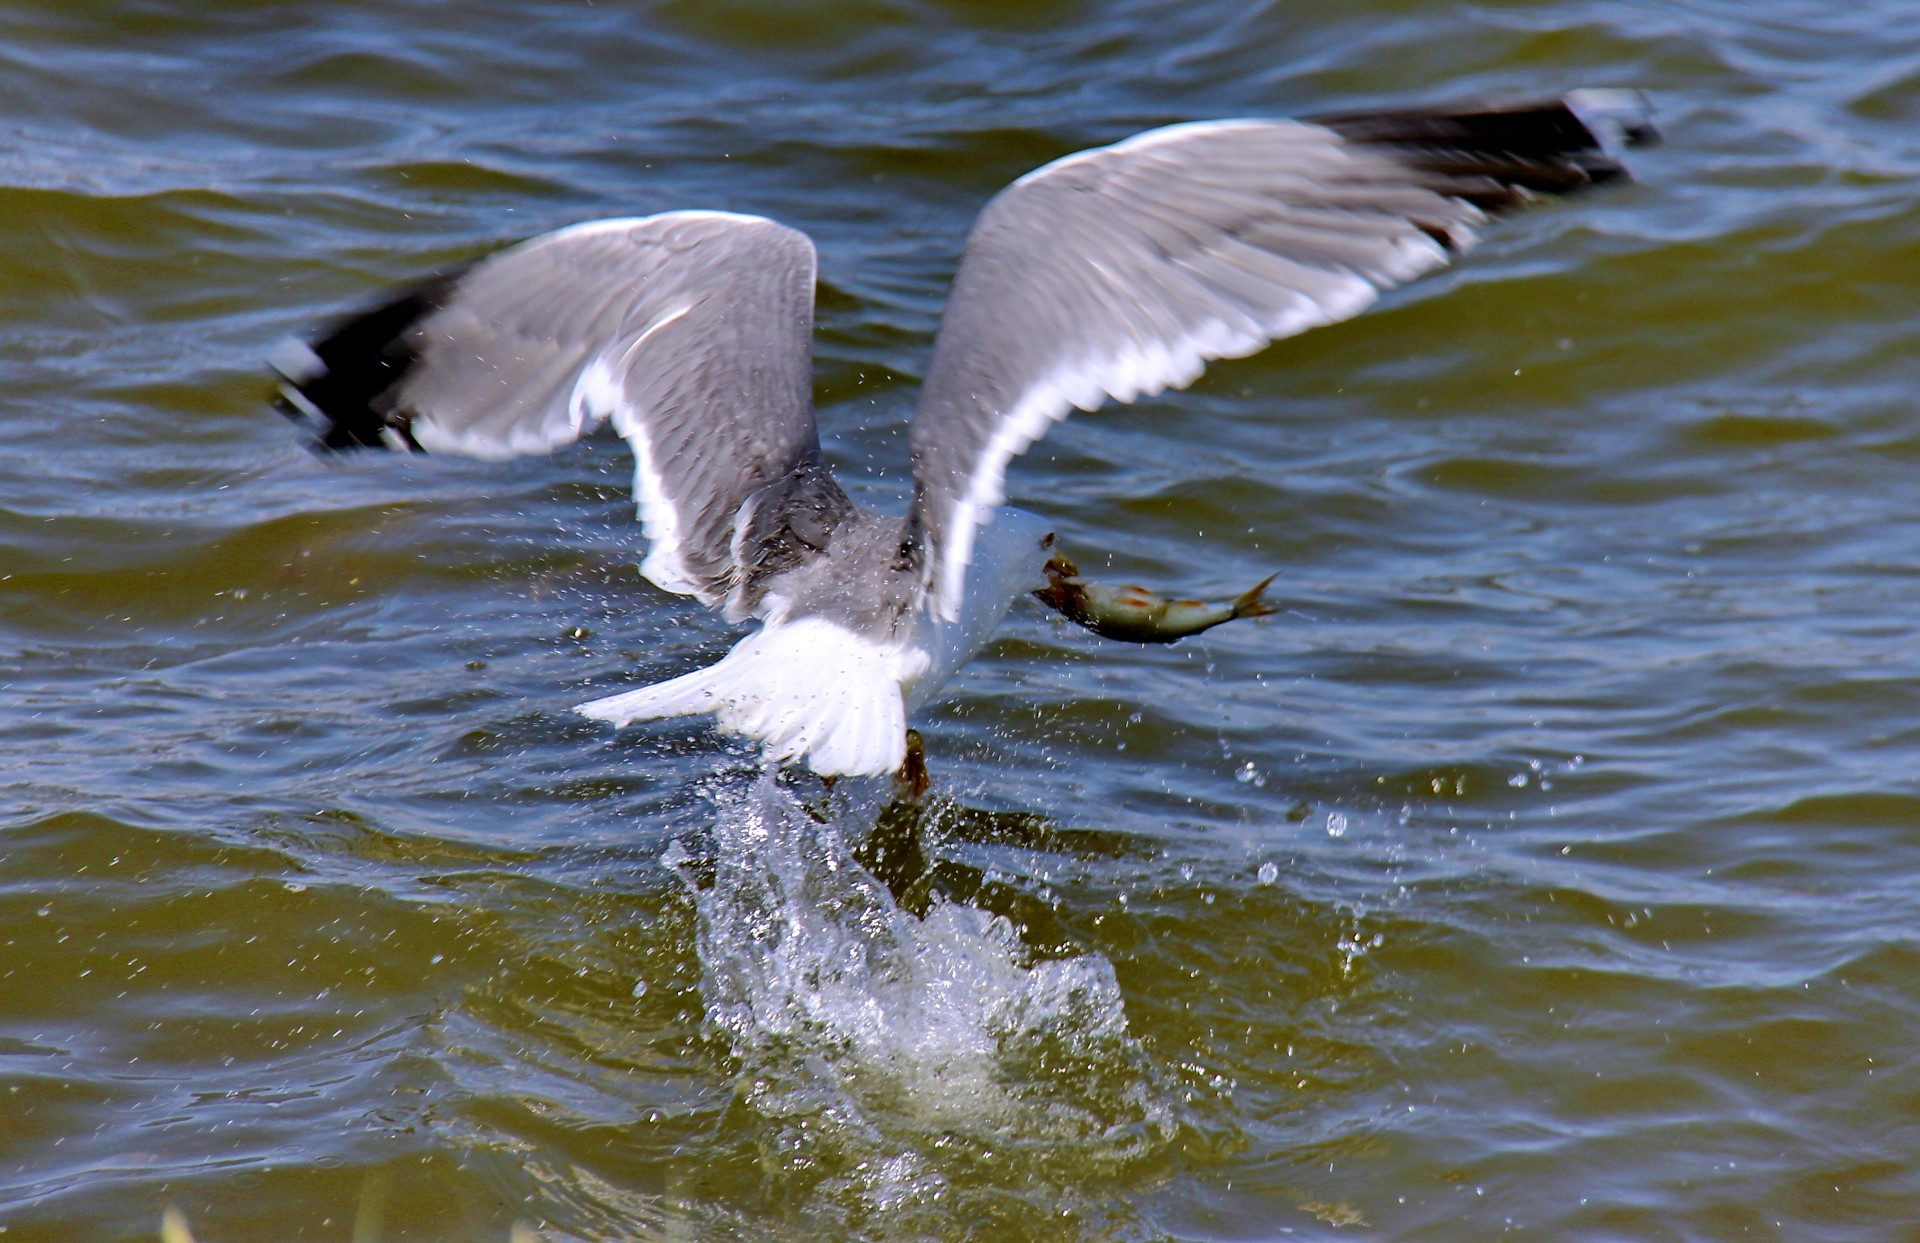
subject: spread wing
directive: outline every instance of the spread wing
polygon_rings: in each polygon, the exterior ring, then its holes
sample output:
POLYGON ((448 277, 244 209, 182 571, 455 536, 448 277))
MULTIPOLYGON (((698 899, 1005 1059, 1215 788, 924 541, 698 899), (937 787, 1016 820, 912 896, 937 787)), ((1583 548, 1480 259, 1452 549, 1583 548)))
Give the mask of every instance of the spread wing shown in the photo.
POLYGON ((1642 100, 1624 92, 1581 92, 1562 101, 1491 111, 1389 113, 1299 121, 1250 119, 1173 125, 1059 159, 1021 178, 988 203, 968 238, 910 433, 916 481, 915 520, 926 587, 938 616, 956 616, 977 527, 1003 501, 1007 465, 1073 408, 1092 411, 1111 398, 1124 402, 1192 382, 1211 359, 1246 355, 1279 338, 1353 316, 1389 289, 1441 265, 1470 246, 1489 214, 1624 175, 1586 121, 1605 122, 1632 143, 1655 137, 1642 100))
POLYGON ((343 322, 310 345, 285 345, 273 361, 283 375, 283 410, 311 422, 326 448, 378 447, 494 459, 552 452, 610 420, 636 458, 635 499, 651 547, 641 570, 658 586, 720 606, 739 577, 733 555, 743 507, 761 490, 796 473, 818 474, 819 445, 812 411, 810 353, 816 258, 808 237, 764 218, 715 212, 673 212, 645 218, 594 221, 543 235, 418 287, 343 322))

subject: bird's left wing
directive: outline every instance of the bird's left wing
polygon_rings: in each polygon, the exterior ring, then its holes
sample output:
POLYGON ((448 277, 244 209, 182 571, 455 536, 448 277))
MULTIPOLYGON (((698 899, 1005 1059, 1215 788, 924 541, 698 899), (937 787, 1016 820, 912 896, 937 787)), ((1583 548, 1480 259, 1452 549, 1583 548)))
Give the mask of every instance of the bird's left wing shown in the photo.
POLYGON ((1016 181, 985 207, 967 241, 910 433, 916 484, 914 526, 926 589, 937 616, 956 617, 977 527, 1003 499, 1008 463, 1074 407, 1086 410, 1191 383, 1211 359, 1249 354, 1274 340, 1357 314, 1388 289, 1439 266, 1470 245, 1487 214, 1624 175, 1589 122, 1635 141, 1654 137, 1642 101, 1624 92, 1583 92, 1562 101, 1495 110, 1398 112, 1303 121, 1249 119, 1177 124, 1054 161, 1016 181))
POLYGON ((816 252, 806 235, 761 217, 689 211, 590 222, 543 235, 423 285, 336 325, 312 344, 288 343, 276 355, 284 411, 311 423, 325 448, 379 447, 493 459, 552 452, 611 419, 636 458, 635 498, 651 547, 641 570, 658 586, 721 606, 741 575, 735 562, 746 505, 759 491, 800 471, 823 475, 811 402, 811 342, 816 252))

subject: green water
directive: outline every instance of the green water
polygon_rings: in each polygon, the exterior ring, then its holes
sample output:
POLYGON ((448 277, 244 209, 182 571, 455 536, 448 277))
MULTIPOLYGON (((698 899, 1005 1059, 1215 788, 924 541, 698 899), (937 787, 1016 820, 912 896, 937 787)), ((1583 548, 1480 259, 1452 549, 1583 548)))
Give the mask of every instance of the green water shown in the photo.
POLYGON ((1920 1231, 1920 662, 1912 636, 1919 603, 1920 18, 1908 0, 1181 3, 680 0, 668 3, 25 0, 0 13, 0 755, 0 1227, 5 1241, 152 1238, 172 1205, 201 1240, 751 1239, 1887 1240, 1920 1231), (266 408, 261 360, 275 342, 400 281, 570 221, 692 206, 764 213, 809 231, 822 255, 816 390, 832 461, 870 503, 899 503, 912 397, 966 224, 994 189, 1050 157, 1178 119, 1554 94, 1581 85, 1651 90, 1669 143, 1633 157, 1638 184, 1505 222, 1468 261, 1366 315, 1213 370, 1191 390, 1069 421, 1013 470, 1009 497, 1048 518, 1088 573, 1220 597, 1275 571, 1281 615, 1159 651, 1102 641, 1025 605, 923 721, 936 787, 925 811, 876 813, 870 802, 756 785, 751 757, 690 722, 610 733, 568 707, 717 657, 733 632, 640 578, 624 447, 600 440, 537 462, 316 461, 266 408), (899 896, 843 865, 854 850, 899 896))

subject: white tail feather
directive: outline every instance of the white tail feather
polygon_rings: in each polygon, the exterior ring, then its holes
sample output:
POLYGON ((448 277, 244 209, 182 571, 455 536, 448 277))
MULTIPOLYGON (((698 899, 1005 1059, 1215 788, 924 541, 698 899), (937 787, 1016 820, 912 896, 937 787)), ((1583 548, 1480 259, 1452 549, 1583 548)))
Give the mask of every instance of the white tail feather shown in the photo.
POLYGON ((720 730, 761 740, 770 759, 785 761, 806 757, 810 768, 824 775, 871 775, 896 771, 904 759, 906 717, 900 683, 921 673, 929 662, 918 648, 879 644, 822 618, 808 617, 789 623, 770 623, 741 641, 717 664, 661 683, 579 705, 577 712, 617 725, 683 715, 713 715, 720 730))

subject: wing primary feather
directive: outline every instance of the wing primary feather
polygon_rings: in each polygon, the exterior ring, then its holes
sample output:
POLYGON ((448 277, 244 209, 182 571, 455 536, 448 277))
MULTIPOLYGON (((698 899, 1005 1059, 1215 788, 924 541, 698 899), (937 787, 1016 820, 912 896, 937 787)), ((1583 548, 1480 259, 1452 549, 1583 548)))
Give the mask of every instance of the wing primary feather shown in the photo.
POLYGON ((965 248, 910 432, 916 491, 909 539, 930 608, 943 620, 957 617, 977 528, 1004 499, 1007 466, 1061 417, 1190 383, 1211 359, 1249 354, 1273 340, 1360 313, 1383 293, 1466 251, 1489 216, 1627 176, 1612 147, 1646 144, 1656 136, 1645 100, 1630 92, 1600 91, 1519 106, 1419 109, 1335 115, 1310 121, 1239 119, 1170 125, 1051 162, 1017 180, 984 208, 965 248))
POLYGON ((285 345, 272 360, 283 376, 281 409, 309 426, 322 449, 393 448, 492 459, 553 452, 612 420, 635 452, 635 503, 651 543, 642 571, 661 587, 722 606, 740 575, 733 556, 736 517, 748 497, 819 455, 811 401, 811 337, 817 256, 806 235, 764 218, 716 211, 679 211, 648 217, 590 221, 539 236, 401 292, 329 328, 311 346, 285 345))
POLYGON ((309 431, 317 451, 395 448, 387 433, 398 432, 403 449, 420 451, 409 430, 410 415, 394 405, 390 393, 420 358, 421 344, 416 331, 421 321, 451 302, 468 268, 464 266, 430 277, 336 321, 309 345, 292 339, 277 347, 268 361, 282 376, 275 407, 309 431))

